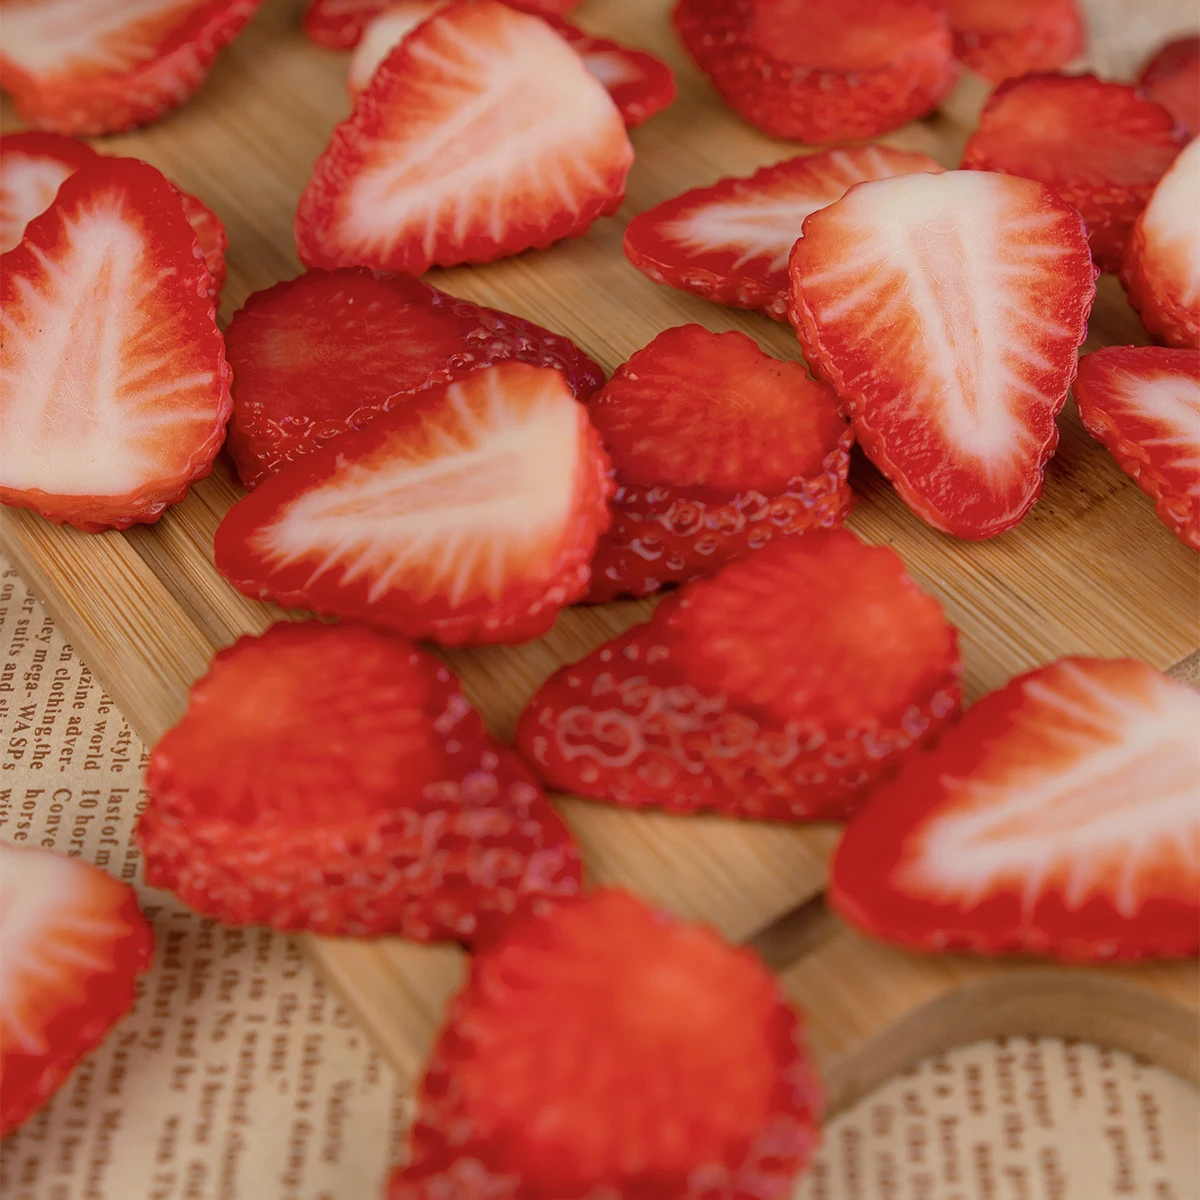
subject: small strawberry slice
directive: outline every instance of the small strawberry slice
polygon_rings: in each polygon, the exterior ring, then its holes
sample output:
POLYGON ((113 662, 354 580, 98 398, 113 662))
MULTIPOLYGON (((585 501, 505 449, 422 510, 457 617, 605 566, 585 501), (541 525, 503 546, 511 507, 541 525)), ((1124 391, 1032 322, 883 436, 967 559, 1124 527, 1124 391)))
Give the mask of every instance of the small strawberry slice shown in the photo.
POLYGON ((0 259, 0 292, 5 336, 0 364, 0 503, 32 509, 53 521, 91 531, 155 521, 166 506, 182 499, 191 483, 209 473, 230 413, 229 371, 209 292, 210 278, 175 189, 153 168, 137 160, 99 157, 64 181, 51 208, 30 222, 23 241, 0 259))
POLYGON ((329 267, 359 265, 419 276, 431 266, 490 261, 584 233, 595 218, 617 211, 633 155, 620 115, 604 88, 585 70, 578 56, 544 21, 492 0, 458 0, 417 27, 384 59, 349 119, 336 128, 302 195, 295 220, 297 247, 305 265, 329 267))
POLYGON ((150 123, 184 102, 199 87, 218 53, 236 36, 262 0, 138 0, 134 3, 117 3, 112 0, 4 0, 4 43, 0 58, 0 74, 22 117, 35 127, 73 135, 114 133, 150 123))
POLYGON ((910 757, 895 780, 876 791, 850 826, 834 860, 830 900, 845 919, 885 940, 927 951, 1019 952, 1082 961, 1196 955, 1200 950, 1200 784, 1195 733, 1200 727, 1200 694, 1136 661, 1066 658, 1015 679, 973 706, 930 750, 910 757))
POLYGON ((951 32, 939 0, 702 0, 678 0, 673 19, 686 49, 726 102, 746 121, 771 135, 815 144, 871 138, 929 112, 954 85, 960 69, 953 58, 951 32))
POLYGON ((1138 81, 1141 88, 1155 101, 1167 108, 1192 135, 1200 135, 1200 34, 1172 41, 1162 46, 1143 68, 1138 81))
POLYGON ((601 602, 622 595, 644 596, 667 584, 702 578, 730 560, 756 552, 775 538, 839 524, 852 499, 847 481, 852 435, 830 386, 809 379, 802 364, 771 359, 741 332, 715 334, 696 324, 665 330, 621 367, 589 404, 589 413, 612 458, 618 490, 612 501, 614 522, 597 547, 588 601, 601 602))
POLYGON ((39 848, 22 847, 0 842, 0 1021, 0 1137, 22 1123, 60 1088, 80 1060, 98 1045, 134 1003, 137 977, 149 966, 153 938, 131 888, 84 861, 39 848))
POLYGON ((947 11, 954 38, 954 51, 957 58, 970 68, 994 83, 1038 71, 1052 71, 1064 66, 1081 54, 1084 46, 1084 30, 1076 0, 948 0, 947 11))
POLYGON ((960 697, 957 637, 936 600, 919 590, 891 549, 865 546, 847 530, 819 530, 780 540, 663 600, 649 621, 550 677, 520 718, 516 743, 551 787, 629 807, 652 806, 683 813, 712 809, 727 815, 775 820, 840 819, 853 809, 864 788, 886 775, 907 748, 930 734, 957 710, 960 697))
POLYGON ((1149 199, 1156 184, 1188 139, 1171 114, 1129 85, 1103 82, 1092 75, 1035 74, 1007 81, 993 92, 964 151, 962 169, 985 170, 1037 180, 1053 189, 1085 218, 1094 261, 1102 271, 1118 271, 1129 230, 1149 199))
POLYGON ((603 370, 568 339, 517 317, 451 296, 425 283, 407 277, 378 275, 361 268, 332 271, 313 270, 250 296, 226 329, 227 356, 234 371, 234 411, 227 444, 245 487, 251 488, 295 459, 318 448, 344 431, 357 429, 429 386, 464 376, 474 369, 509 359, 557 369, 577 398, 588 398, 604 381, 603 370))
POLYGON ((916 174, 860 184, 839 201, 809 216, 791 255, 792 317, 809 365, 836 388, 852 418, 859 443, 917 515, 936 528, 971 540, 991 537, 1017 525, 1041 493, 1044 466, 1058 445, 1055 421, 1074 375, 1095 289, 1093 268, 1080 215, 1047 188, 1027 180, 977 172, 952 171, 941 175, 916 174))
POLYGON ((215 534, 216 567, 246 595, 332 615, 358 618, 447 644, 525 641, 548 631, 560 609, 586 592, 595 542, 608 523, 609 463, 596 433, 557 370, 508 361, 472 372, 458 382, 428 388, 356 432, 347 432, 268 479, 230 511, 215 534))
POLYGON ((575 895, 581 882, 579 852, 529 772, 510 750, 489 737, 449 669, 405 639, 352 624, 277 624, 261 637, 245 637, 216 656, 208 674, 193 687, 186 715, 152 751, 146 782, 151 797, 138 829, 149 884, 173 890, 187 905, 229 924, 251 923, 342 936, 397 934, 420 940, 471 938, 485 925, 556 897, 575 895))
POLYGON ((808 215, 840 198, 852 186, 860 182, 915 172, 939 173, 944 169, 928 156, 880 145, 844 148, 795 158, 762 169, 748 178, 725 178, 712 185, 688 191, 636 216, 625 229, 624 253, 639 270, 654 281, 697 294, 718 303, 759 310, 780 321, 788 321, 788 256, 808 215))
MULTIPOLYGON (((304 29, 312 41, 333 49, 350 49, 359 45, 369 24, 387 9, 411 7, 427 3, 435 7, 445 7, 451 0, 311 0, 303 18, 304 29)), ((505 0, 512 7, 540 15, 560 15, 573 7, 578 0, 505 0)))
POLYGON ((468 981, 452 1004, 419 1089, 410 1165, 393 1175, 387 1200, 513 1197, 522 1200, 558 1200, 583 1196, 615 1200, 684 1200, 689 1197, 785 1197, 816 1146, 823 1097, 805 1048, 801 1023, 773 976, 750 951, 730 946, 706 926, 684 924, 621 891, 601 891, 509 927, 501 939, 472 956, 468 981))

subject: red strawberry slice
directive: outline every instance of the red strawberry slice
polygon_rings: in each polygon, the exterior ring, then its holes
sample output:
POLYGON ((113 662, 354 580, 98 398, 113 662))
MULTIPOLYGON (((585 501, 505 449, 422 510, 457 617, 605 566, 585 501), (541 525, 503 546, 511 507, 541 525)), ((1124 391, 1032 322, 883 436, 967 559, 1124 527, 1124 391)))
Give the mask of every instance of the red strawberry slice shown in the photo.
POLYGON ((601 891, 509 927, 502 939, 472 957, 467 985, 454 1000, 420 1086, 411 1165, 394 1174, 387 1200, 505 1197, 542 1200, 589 1196, 609 1200, 665 1200, 669 1197, 784 1197, 816 1146, 823 1097, 805 1049, 802 1027, 774 977, 750 951, 730 946, 708 927, 681 923, 623 892, 601 891))
POLYGON ((0 369, 0 503, 32 509, 53 521, 91 531, 155 521, 166 506, 182 499, 191 483, 207 474, 222 442, 230 408, 228 367, 209 292, 210 278, 174 188, 155 169, 137 160, 99 157, 63 182, 53 206, 29 224, 23 242, 0 259, 0 289, 5 334, 0 369))
POLYGON ((518 727, 517 744, 551 787, 629 807, 659 807, 679 813, 713 809, 726 815, 776 820, 839 819, 852 811, 865 787, 887 774, 905 751, 938 727, 957 709, 960 697, 957 637, 935 600, 919 590, 891 549, 867 547, 846 530, 817 530, 800 537, 782 539, 663 600, 650 621, 553 675, 528 705, 518 727))
POLYGON ((250 489, 293 460, 316 449, 338 434, 365 426, 369 421, 431 385, 462 377, 476 368, 510 359, 558 369, 577 398, 586 398, 605 382, 602 369, 566 338, 511 315, 458 299, 413 278, 377 275, 362 268, 331 271, 313 270, 250 296, 226 329, 227 354, 234 371, 234 411, 227 442, 243 483, 250 489))
POLYGON ((954 85, 959 72, 953 56, 950 30, 939 0, 702 0, 678 0, 673 20, 689 53, 727 103, 746 121, 771 135, 815 144, 871 138, 929 112, 954 85))
POLYGON ((834 861, 830 899, 841 916, 878 937, 922 950, 1038 954, 1079 961, 1196 955, 1200 948, 1200 784, 1195 733, 1200 726, 1200 694, 1136 661, 1067 658, 1019 677, 977 703, 931 750, 911 757, 894 780, 875 792, 848 830, 834 861))
POLYGON ((954 37, 954 53, 965 65, 995 83, 1036 71, 1052 71, 1064 66, 1081 54, 1084 46, 1084 30, 1076 0, 948 0, 947 11, 954 37))
POLYGON ((1118 271, 1129 230, 1149 199, 1156 184, 1188 139, 1169 112, 1129 85, 1102 82, 1093 75, 1073 76, 1040 74, 1007 81, 993 92, 964 151, 962 167, 1024 177, 1046 184, 1082 214, 1087 226, 1093 257, 1102 271, 1118 271))
POLYGON ((1073 393, 1087 431, 1104 443, 1123 470, 1154 500, 1161 521, 1189 546, 1200 552, 1200 350, 1129 346, 1104 348, 1082 358, 1073 393))
POLYGON ((795 158, 762 169, 748 178, 727 178, 669 199, 635 217, 625 230, 624 249, 629 260, 650 279, 728 305, 759 310, 780 321, 788 320, 788 256, 808 215, 840 198, 850 187, 859 182, 915 172, 939 173, 944 169, 928 156, 880 145, 844 148, 795 158))
MULTIPOLYGON (((386 10, 430 3, 437 7, 444 7, 450 0, 311 0, 303 19, 305 31, 311 40, 334 49, 350 49, 359 45, 368 25, 378 16, 386 10)), ((540 15, 552 15, 566 13, 578 0, 505 0, 512 7, 540 15)))
POLYGON ((361 265, 418 276, 433 265, 485 262, 584 233, 595 218, 613 213, 620 204, 633 153, 620 116, 610 97, 560 36, 543 21, 492 0, 458 0, 416 28, 381 64, 350 118, 336 128, 300 200, 295 223, 298 252, 307 266, 361 265))
POLYGON ((67 134, 111 134, 149 123, 183 103, 199 87, 217 54, 236 36, 262 0, 134 0, 129 4, 106 0, 4 0, 4 42, 0 65, 4 89, 12 95, 19 113, 30 125, 67 134))
POLYGON ((794 322, 809 365, 833 384, 852 417, 858 441, 915 513, 936 528, 971 540, 991 537, 1018 524, 1041 492, 1044 466, 1057 445, 1056 420, 1074 373, 1096 287, 1081 217, 1049 189, 1031 181, 978 172, 953 171, 940 175, 916 174, 860 184, 835 203, 809 217, 791 256, 794 322))
POLYGON ((737 332, 715 334, 696 324, 666 330, 620 368, 589 405, 589 412, 612 458, 618 490, 612 501, 614 524, 597 546, 589 601, 600 602, 622 595, 647 595, 665 584, 701 578, 732 559, 747 556, 777 538, 839 523, 852 500, 847 480, 852 435, 829 385, 810 380, 801 364, 770 359, 748 336, 737 332))
POLYGON ((529 772, 512 752, 489 737, 450 670, 406 640, 357 625, 277 624, 261 637, 246 637, 216 656, 208 674, 193 687, 186 715, 154 748, 146 778, 151 799, 138 827, 149 884, 173 890, 187 905, 229 924, 249 923, 342 936, 397 934, 420 940, 471 938, 483 926, 556 897, 575 895, 581 882, 579 852, 529 772))
POLYGON ((512 362, 473 371, 458 382, 430 388, 376 419, 363 431, 344 433, 332 444, 306 455, 263 483, 230 511, 215 534, 216 567, 246 595, 332 615, 362 618, 415 637, 430 637, 444 644, 526 641, 549 630, 559 610, 586 592, 595 542, 608 523, 609 462, 582 406, 575 401, 559 371, 512 362))
POLYGON ((1167 108, 1192 135, 1200 135, 1200 34, 1178 39, 1165 44, 1145 65, 1139 77, 1139 85, 1155 101, 1167 108))
POLYGON ((149 966, 153 938, 131 888, 82 860, 39 848, 20 847, 0 841, 0 939, 3 945, 0 985, 0 1136, 21 1124, 59 1089, 80 1060, 98 1045, 134 1003, 137 977, 149 966))

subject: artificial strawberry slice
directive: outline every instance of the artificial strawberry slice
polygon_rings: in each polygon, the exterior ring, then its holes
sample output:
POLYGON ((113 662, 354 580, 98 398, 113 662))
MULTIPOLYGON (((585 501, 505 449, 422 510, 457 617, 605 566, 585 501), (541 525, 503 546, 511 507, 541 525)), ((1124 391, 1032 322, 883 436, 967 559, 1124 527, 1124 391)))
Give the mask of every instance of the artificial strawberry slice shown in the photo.
POLYGON ((788 321, 788 256, 808 215, 840 198, 848 189, 859 182, 915 172, 940 173, 943 168, 928 156, 880 145, 844 148, 795 158, 761 169, 749 178, 725 178, 708 187, 690 190, 636 216, 626 228, 624 253, 637 268, 654 281, 697 294, 718 303, 759 310, 780 321, 788 321))
POLYGON ((1019 176, 1046 184, 1082 214, 1087 226, 1093 257, 1101 271, 1118 271, 1130 228, 1146 204, 1156 184, 1188 139, 1169 111, 1129 85, 1103 82, 1092 75, 1035 74, 1005 82, 991 94, 978 126, 966 145, 961 167, 1019 176))
POLYGON ((929 112, 956 82, 959 68, 953 57, 951 33, 939 0, 690 0, 679 0, 673 18, 685 47, 727 103, 745 120, 770 135, 817 144, 871 138, 929 112))
POLYGON ((991 537, 1018 524, 1041 493, 1044 466, 1058 445, 1055 418, 1065 402, 1095 291, 1094 272, 1080 215, 1046 187, 1032 181, 979 172, 952 171, 941 175, 917 174, 864 183, 833 204, 809 216, 791 255, 792 318, 810 367, 833 384, 851 415, 859 443, 916 514, 936 528, 970 540, 991 537))
POLYGON ((28 224, 23 242, 0 259, 0 285, 5 331, 0 369, 0 503, 34 510, 51 520, 91 531, 155 521, 166 506, 182 499, 191 483, 207 474, 223 440, 230 409, 229 371, 209 292, 210 278, 175 189, 153 168, 137 160, 99 157, 64 181, 51 208, 28 224))
POLYGON ((509 927, 500 940, 471 957, 467 984, 452 1003, 419 1089, 410 1165, 393 1175, 388 1200, 506 1197, 537 1200, 603 1196, 615 1200, 681 1200, 702 1195, 785 1197, 816 1146, 823 1097, 804 1045, 802 1025, 772 975, 750 951, 730 946, 706 926, 681 923, 621 891, 601 891, 509 927))
POLYGON ((911 756, 894 781, 876 791, 848 829, 834 861, 830 899, 841 916, 876 936, 922 950, 1037 954, 1082 961, 1195 955, 1200 949, 1200 778, 1197 768, 1196 731, 1200 726, 1200 694, 1137 661, 1067 658, 1022 676, 977 703, 928 751, 911 756))
POLYGON ((621 201, 633 153, 620 115, 604 88, 590 75, 567 43, 542 20, 492 0, 457 0, 412 31, 380 65, 349 119, 336 128, 302 195, 294 223, 298 248, 305 265, 327 267, 357 265, 418 275, 433 265, 485 262, 584 233, 595 218, 615 212, 621 201))
POLYGON ((965 65, 995 83, 1036 71, 1052 71, 1064 66, 1081 53, 1084 45, 1084 31, 1076 0, 948 0, 947 11, 954 37, 954 53, 965 65))
POLYGON ((216 656, 208 674, 194 686, 184 719, 163 737, 152 752, 146 783, 151 797, 138 829, 149 884, 171 889, 188 905, 221 921, 349 936, 397 934, 420 940, 471 938, 495 920, 579 890, 580 862, 576 847, 530 774, 511 751, 490 738, 450 670, 403 638, 355 625, 277 624, 261 637, 246 637, 216 656))
POLYGON ((611 456, 618 490, 612 500, 613 524, 597 546, 588 601, 601 602, 622 595, 646 595, 669 583, 685 582, 710 574, 726 562, 756 552, 775 538, 839 524, 852 499, 847 481, 852 435, 830 386, 809 379, 802 364, 778 361, 762 353, 752 340, 738 331, 715 335, 697 324, 666 330, 622 366, 589 404, 589 413, 611 456))
POLYGON ((1164 45, 1146 64, 1139 77, 1139 85, 1151 98, 1168 109, 1192 135, 1200 135, 1200 34, 1175 40, 1164 45))
MULTIPOLYGON (((445 7, 449 0, 311 0, 303 19, 304 28, 310 39, 319 44, 335 49, 350 49, 359 45, 369 24, 384 11, 397 8, 412 8, 427 3, 434 7, 445 7)), ((540 15, 552 15, 566 13, 578 0, 505 0, 512 7, 540 15)))
POLYGON ((446 644, 524 641, 548 631, 561 607, 581 597, 590 580, 589 560, 608 521, 609 463, 596 433, 558 370, 508 362, 470 372, 459 382, 427 388, 357 432, 347 432, 268 479, 230 511, 215 534, 216 567, 246 595, 328 614, 362 619, 446 644))
POLYGON ((712 809, 727 815, 778 820, 840 819, 853 810, 864 788, 886 775, 907 749, 935 730, 957 710, 960 698, 957 636, 934 599, 918 589, 892 550, 865 546, 847 530, 817 530, 800 537, 782 539, 663 600, 649 621, 552 676, 528 705, 518 726, 517 745, 552 787, 630 807, 660 807, 676 813, 712 809))
POLYGON ((4 946, 0 970, 0 1136, 21 1124, 60 1087, 80 1060, 98 1045, 134 1003, 137 977, 149 966, 153 938, 131 888, 84 861, 40 848, 20 847, 0 842, 0 941, 4 946))
POLYGON ((111 0, 4 0, 4 47, 0 57, 0 74, 22 117, 35 127, 73 135, 114 133, 152 122, 182 103, 199 87, 217 54, 236 36, 262 0, 141 0, 137 3, 115 3, 111 0))

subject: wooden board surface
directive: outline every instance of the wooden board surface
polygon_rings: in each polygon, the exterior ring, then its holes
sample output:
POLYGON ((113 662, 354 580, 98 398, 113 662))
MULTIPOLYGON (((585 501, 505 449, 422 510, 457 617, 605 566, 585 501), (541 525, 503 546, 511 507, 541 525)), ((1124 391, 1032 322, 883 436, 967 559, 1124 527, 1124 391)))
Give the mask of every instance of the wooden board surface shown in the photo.
MULTIPOLYGON (((759 947, 809 1014, 812 1036, 840 1103, 920 1052, 1002 1029, 1086 1032, 1169 1061, 1195 1078, 1196 969, 1191 963, 1109 972, 1073 972, 954 959, 921 959, 868 943, 836 921, 820 900, 836 826, 770 826, 627 812, 564 797, 559 808, 582 843, 591 879, 623 886, 759 947)), ((1150 503, 1085 432, 1070 405, 1042 499, 1020 529, 983 544, 957 542, 919 523, 872 468, 858 459, 851 479, 862 501, 848 523, 865 540, 891 544, 961 630, 970 700, 1032 666, 1069 653, 1135 656, 1157 667, 1196 674, 1198 559, 1159 525, 1150 503)), ((636 272, 620 252, 624 225, 632 215, 679 191, 788 157, 799 149, 756 133, 725 109, 673 40, 666 0, 586 0, 576 15, 581 25, 666 57, 678 73, 679 101, 632 135, 637 154, 624 207, 580 239, 485 267, 431 273, 430 280, 456 294, 518 313, 570 336, 610 370, 664 328, 694 320, 716 331, 738 327, 779 358, 801 358, 794 335, 786 326, 657 286, 636 272)), ((211 562, 212 532, 240 492, 225 460, 156 526, 92 536, 52 526, 25 511, 1 510, 5 549, 146 742, 154 741, 183 711, 188 688, 216 650, 244 632, 262 631, 280 612, 240 596, 217 576, 211 562)), ((224 322, 250 293, 299 272, 290 226, 296 200, 333 124, 349 110, 343 85, 347 57, 309 45, 300 33, 298 3, 269 0, 242 38, 224 55, 197 98, 151 129, 97 143, 104 151, 142 156, 212 206, 229 228, 229 274, 220 310, 224 322)), ((404 1078, 417 1072, 446 995, 462 976, 463 955, 455 948, 309 939, 311 952, 404 1078)), ((446 653, 495 732, 507 738, 527 698, 550 673, 646 615, 643 601, 564 613, 551 634, 528 645, 446 653)), ((939 114, 881 139, 955 165, 981 85, 970 80, 939 114)), ((1147 340, 1114 278, 1103 277, 1086 348, 1147 340)), ((6 105, 3 128, 19 125, 6 105)))

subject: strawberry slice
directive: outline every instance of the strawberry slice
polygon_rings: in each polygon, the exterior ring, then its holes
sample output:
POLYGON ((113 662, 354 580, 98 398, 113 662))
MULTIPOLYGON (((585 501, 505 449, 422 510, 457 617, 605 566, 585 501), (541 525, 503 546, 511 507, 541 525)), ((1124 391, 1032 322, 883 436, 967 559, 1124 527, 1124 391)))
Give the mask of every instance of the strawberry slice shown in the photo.
POLYGON ((184 213, 195 234, 210 277, 209 294, 214 303, 218 301, 220 293, 226 278, 226 252, 228 245, 227 233, 221 219, 197 197, 181 189, 177 189, 184 213))
MULTIPOLYGON (((433 7, 445 7, 449 0, 311 0, 302 20, 309 39, 317 43, 335 49, 350 49, 359 45, 369 24, 382 13, 390 9, 415 7, 420 4, 429 4, 433 7)), ((578 0, 505 0, 512 7, 540 15, 562 14, 573 7, 578 0)))
POLYGON ((1017 952, 1083 961, 1196 955, 1200 948, 1200 776, 1197 769, 1196 732, 1200 725, 1200 694, 1136 661, 1066 658, 1015 679, 971 708, 931 751, 911 756, 894 781, 875 792, 847 831, 835 858, 829 899, 843 917, 877 937, 927 951, 1017 952))
POLYGON ((609 96, 560 36, 543 21, 492 0, 458 0, 416 28, 381 64, 350 118, 336 128, 301 197, 294 225, 299 253, 305 265, 330 267, 360 265, 418 276, 432 266, 485 262, 584 233, 595 218, 617 211, 633 155, 620 115, 609 96))
POLYGON ((940 0, 768 0, 678 0, 673 19, 686 49, 726 102, 746 121, 771 135, 815 144, 871 138, 929 112, 954 85, 960 70, 953 57, 951 34, 940 0))
POLYGON ((973 540, 991 537, 1017 525, 1040 495, 1045 464, 1057 445, 1056 419, 1074 374, 1096 286, 1081 217, 1048 188, 1030 181, 977 172, 952 171, 941 175, 916 174, 860 184, 839 201, 809 216, 791 255, 792 318, 810 366, 833 384, 852 417, 858 442, 918 516, 942 531, 973 540))
POLYGON ((166 506, 182 499, 191 483, 207 475, 222 441, 230 410, 229 373, 209 291, 210 278, 174 188, 153 168, 137 160, 99 157, 64 181, 50 209, 30 222, 23 241, 0 259, 0 286, 5 334, 0 362, 0 503, 32 509, 53 521, 91 531, 155 521, 166 506))
POLYGON ((944 169, 928 156, 880 145, 844 148, 795 158, 762 169, 748 178, 725 178, 710 186, 690 190, 636 216, 627 226, 623 250, 633 265, 652 280, 705 297, 717 303, 759 310, 779 320, 787 322, 789 284, 787 266, 789 252, 799 236, 804 219, 811 213, 836 201, 855 183, 915 172, 939 173, 944 169))
POLYGON ((1162 46, 1143 68, 1138 81, 1141 88, 1155 101, 1167 108, 1192 135, 1200 135, 1200 34, 1172 41, 1162 46))
POLYGON ((243 483, 250 489, 295 459, 318 448, 340 433, 364 427, 370 420, 430 386, 464 376, 476 368, 510 359, 558 369, 572 392, 583 400, 604 383, 603 370, 567 339, 517 317, 450 296, 425 283, 406 277, 380 276, 361 268, 332 271, 313 270, 250 296, 226 329, 227 354, 234 371, 234 411, 227 442, 243 483))
POLYGON ((415 637, 430 637, 444 644, 526 641, 549 630, 559 610, 585 593, 590 577, 588 562, 608 521, 609 462, 582 406, 575 401, 559 371, 512 362, 473 371, 460 381, 430 388, 376 419, 363 431, 347 432, 271 477, 231 510, 215 534, 216 567, 246 595, 332 615, 363 618, 415 637))
POLYGON ((149 966, 153 938, 131 888, 84 861, 47 850, 0 843, 0 940, 4 946, 0 979, 0 1137, 22 1123, 60 1088, 80 1060, 98 1045, 134 1003, 137 977, 149 966))
POLYGON ((112 0, 4 0, 4 47, 0 57, 0 74, 23 119, 38 128, 69 134, 115 133, 152 122, 184 102, 199 87, 217 54, 235 37, 263 0, 139 0, 135 3, 117 3, 112 0))
POLYGON ((1073 391, 1084 425, 1092 435, 1104 443, 1123 470, 1155 501, 1160 520, 1190 547, 1200 552, 1200 350, 1126 346, 1106 348, 1083 357, 1073 391))
POLYGON ((817 530, 800 537, 784 538, 663 600, 649 621, 550 677, 520 719, 516 744, 552 787, 629 807, 660 807, 680 814, 710 809, 732 816, 777 820, 840 819, 854 808, 864 788, 888 773, 903 753, 956 712, 960 698, 957 636, 934 599, 919 590, 891 549, 865 546, 847 530, 817 530))
POLYGON ((349 936, 397 934, 420 940, 469 938, 492 922, 558 897, 575 895, 581 882, 579 852, 529 772, 513 753, 488 735, 450 670, 406 640, 358 625, 277 624, 261 637, 245 637, 216 656, 208 674, 193 687, 186 715, 152 751, 146 782, 151 797, 138 829, 149 884, 171 889, 188 905, 221 921, 349 936))
POLYGON ((1087 226, 1093 257, 1101 271, 1118 271, 1129 230, 1149 199, 1156 184, 1188 139, 1170 112, 1129 85, 1104 82, 1091 75, 1036 74, 1005 82, 991 94, 978 126, 966 145, 961 167, 1019 176, 1046 184, 1082 214, 1087 226))
POLYGON ((954 38, 954 51, 957 58, 970 68, 994 83, 1038 71, 1052 71, 1064 66, 1081 54, 1084 46, 1084 30, 1076 0, 947 0, 947 11, 954 38))
POLYGON ((600 602, 622 595, 646 595, 666 584, 701 578, 731 560, 756 552, 773 539, 839 523, 852 501, 847 479, 852 435, 830 386, 810 380, 801 364, 770 359, 749 337, 736 331, 717 335, 696 324, 666 330, 616 371, 611 381, 592 399, 588 410, 614 463, 617 491, 612 501, 613 525, 597 546, 589 601, 600 602))
POLYGON ((387 1200, 511 1197, 533 1200, 604 1196, 605 1200, 664 1200, 688 1197, 784 1197, 817 1144, 822 1095, 804 1046, 802 1025, 772 975, 750 951, 730 946, 706 926, 681 923, 621 891, 600 891, 509 927, 502 939, 472 957, 466 985, 453 1002, 419 1088, 411 1165, 393 1175, 387 1200))

